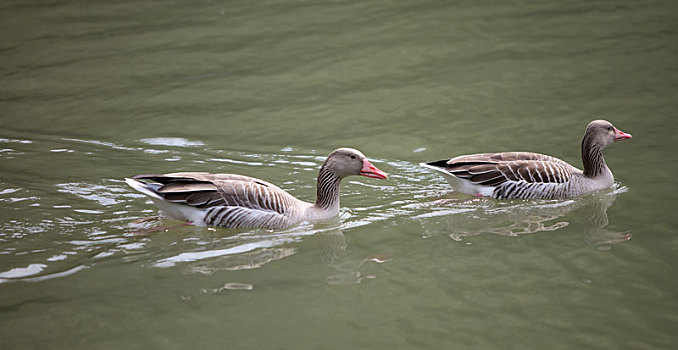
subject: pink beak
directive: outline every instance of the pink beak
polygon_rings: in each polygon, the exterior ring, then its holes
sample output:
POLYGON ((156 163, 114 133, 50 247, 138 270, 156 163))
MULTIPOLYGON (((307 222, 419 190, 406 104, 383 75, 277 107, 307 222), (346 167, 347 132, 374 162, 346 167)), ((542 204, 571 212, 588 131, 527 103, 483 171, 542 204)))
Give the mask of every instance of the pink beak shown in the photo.
POLYGON ((386 173, 377 168, 373 165, 366 159, 364 159, 363 162, 363 167, 362 167, 360 175, 368 177, 383 179, 385 179, 388 177, 386 173))
POLYGON ((619 141, 629 139, 633 138, 632 137, 632 135, 624 132, 620 130, 615 128, 615 141, 619 141))

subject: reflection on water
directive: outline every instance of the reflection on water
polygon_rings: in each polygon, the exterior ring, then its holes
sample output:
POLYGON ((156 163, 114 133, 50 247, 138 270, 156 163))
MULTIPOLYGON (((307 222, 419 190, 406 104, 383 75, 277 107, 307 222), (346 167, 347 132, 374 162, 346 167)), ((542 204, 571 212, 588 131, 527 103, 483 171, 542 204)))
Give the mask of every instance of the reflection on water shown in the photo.
POLYGON ((206 275, 211 275, 218 271, 231 271, 258 268, 267 263, 290 256, 296 253, 296 249, 289 247, 284 247, 280 248, 263 248, 243 253, 237 254, 225 255, 217 258, 188 265, 185 271, 188 273, 198 273, 206 275))
POLYGON ((452 240, 461 241, 465 238, 485 233, 490 233, 508 236, 516 236, 541 232, 550 232, 558 230, 578 221, 585 226, 586 241, 603 249, 608 249, 610 245, 629 240, 632 236, 627 232, 614 231, 608 228, 609 223, 607 210, 614 202, 618 194, 626 192, 628 188, 615 184, 614 188, 579 198, 560 200, 522 201, 498 201, 490 199, 438 199, 422 205, 432 211, 416 216, 425 228, 424 237, 447 233, 452 240))
MULTIPOLYGON (((221 237, 210 244, 219 248, 189 252, 183 252, 174 256, 159 259, 153 266, 160 267, 169 267, 179 263, 188 263, 183 269, 184 273, 191 274, 212 275, 221 271, 234 271, 260 268, 265 265, 291 256, 299 252, 294 245, 306 236, 313 235, 321 252, 321 262, 337 270, 326 279, 329 284, 347 284, 360 283, 365 279, 372 279, 377 277, 372 274, 362 274, 359 269, 366 263, 384 263, 391 259, 383 254, 372 255, 367 257, 356 257, 348 253, 348 246, 343 232, 334 225, 319 224, 313 225, 303 225, 303 229, 293 228, 291 232, 279 233, 272 232, 256 233, 249 232, 228 237, 221 237)), ((244 289, 240 288, 219 287, 214 289, 209 289, 208 293, 217 293, 225 289, 244 289)))
POLYGON ((253 290, 254 286, 248 283, 230 282, 226 282, 222 287, 214 288, 204 288, 200 291, 205 294, 214 294, 219 293, 225 290, 253 290))
MULTIPOLYGON (((360 283, 366 278, 375 278, 375 275, 363 275, 359 270, 365 262, 372 262, 383 263, 389 260, 387 256, 379 255, 361 258, 357 258, 347 253, 348 246, 343 232, 335 227, 319 227, 307 228, 297 234, 286 234, 280 235, 273 233, 252 236, 248 234, 238 236, 231 238, 232 242, 223 248, 182 254, 159 261, 156 266, 167 267, 169 263, 185 262, 194 259, 182 270, 186 273, 193 274, 212 275, 220 271, 231 271, 260 268, 265 264, 277 261, 297 253, 297 248, 292 245, 304 236, 315 235, 315 240, 320 244, 322 263, 337 269, 337 273, 329 275, 326 280, 330 284, 347 284, 360 283)), ((220 287, 210 291, 217 292, 230 288, 220 287)))
POLYGON ((630 240, 632 236, 628 230, 622 231, 618 231, 608 228, 609 222, 607 210, 613 203, 616 198, 617 193, 626 192, 627 188, 623 187, 610 192, 609 194, 601 193, 596 194, 588 198, 586 205, 582 210, 583 213, 589 213, 586 238, 589 243, 597 246, 602 250, 608 250, 611 245, 630 240))

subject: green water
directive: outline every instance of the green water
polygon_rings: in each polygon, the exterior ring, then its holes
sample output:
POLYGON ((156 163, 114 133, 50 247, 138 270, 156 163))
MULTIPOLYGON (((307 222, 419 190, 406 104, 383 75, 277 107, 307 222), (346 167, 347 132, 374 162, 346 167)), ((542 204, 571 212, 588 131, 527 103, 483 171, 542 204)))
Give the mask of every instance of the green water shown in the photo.
POLYGON ((678 244, 675 194, 678 70, 678 5, 673 1, 552 2, 398 1, 203 1, 3 1, 0 8, 0 341, 6 349, 358 349, 362 348, 433 349, 675 349, 678 325, 678 244), (301 199, 314 200, 316 173, 326 154, 340 146, 356 147, 390 176, 386 181, 353 177, 343 181, 339 219, 270 232, 175 226, 176 222, 141 221, 158 213, 154 205, 125 185, 123 178, 134 174, 191 171, 240 173, 272 181, 301 199), (617 179, 612 190, 571 200, 551 201, 499 201, 472 198, 451 192, 443 179, 416 164, 467 153, 526 150, 554 155, 579 166, 579 142, 588 121, 605 117, 634 138, 606 148, 606 158, 617 179), (158 223, 170 227, 164 232, 146 232, 158 223))

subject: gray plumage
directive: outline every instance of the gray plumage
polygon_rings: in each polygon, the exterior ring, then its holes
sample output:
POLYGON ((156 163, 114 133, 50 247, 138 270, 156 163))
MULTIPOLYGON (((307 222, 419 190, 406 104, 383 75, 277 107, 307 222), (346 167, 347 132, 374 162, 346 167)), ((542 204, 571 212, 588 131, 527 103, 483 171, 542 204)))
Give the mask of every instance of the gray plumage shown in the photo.
POLYGON ((459 156, 454 158, 426 163, 422 165, 440 172, 457 191, 478 196, 488 196, 501 199, 513 198, 532 199, 539 199, 571 197, 609 187, 613 184, 614 178, 603 157, 602 149, 613 142, 631 138, 630 134, 623 133, 606 120, 595 120, 588 125, 582 141, 582 158, 584 167, 583 171, 557 158, 542 154, 527 152, 515 152, 489 153, 459 156))
POLYGON ((287 227, 306 220, 321 220, 337 215, 339 207, 339 183, 343 177, 351 175, 360 175, 385 179, 387 175, 372 165, 360 151, 348 148, 340 148, 330 154, 319 171, 316 203, 307 203, 296 198, 275 185, 259 179, 235 174, 214 174, 202 172, 188 172, 153 175, 139 175, 126 179, 129 185, 151 198, 169 217, 190 222, 197 225, 218 226, 233 228, 280 228, 287 227))

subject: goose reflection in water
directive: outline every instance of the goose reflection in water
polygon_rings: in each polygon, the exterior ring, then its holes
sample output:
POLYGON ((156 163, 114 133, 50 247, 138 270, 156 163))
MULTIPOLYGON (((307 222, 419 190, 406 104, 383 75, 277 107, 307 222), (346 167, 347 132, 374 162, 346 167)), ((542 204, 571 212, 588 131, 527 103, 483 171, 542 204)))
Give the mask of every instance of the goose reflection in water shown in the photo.
POLYGON ((225 255, 209 260, 196 262, 191 264, 186 267, 185 271, 189 273, 197 273, 207 275, 212 275, 218 271, 233 271, 258 268, 270 262, 282 259, 295 254, 297 250, 291 247, 278 247, 276 248, 263 248, 237 254, 225 255))
MULTIPOLYGON (((261 236, 258 244, 255 238, 243 238, 229 248, 217 250, 226 254, 215 257, 210 257, 209 251, 204 258, 188 264, 184 271, 190 274, 197 274, 212 275, 220 271, 233 271, 259 268, 266 264, 292 256, 298 252, 298 248, 289 246, 295 239, 277 241, 282 246, 274 247, 267 247, 271 243, 261 236), (238 252, 232 248, 258 245, 266 246, 243 252, 238 252), (226 253, 226 249, 231 249, 230 254, 226 253)), ((340 229, 322 230, 316 231, 314 236, 321 248, 324 263, 336 269, 337 273, 329 275, 327 279, 328 284, 349 284, 360 283, 365 279, 377 278, 372 274, 363 274, 359 269, 367 262, 383 263, 390 259, 384 255, 378 254, 367 257, 355 257, 347 253, 347 246, 345 236, 340 229)), ((214 289, 215 293, 225 289, 232 289, 227 286, 214 289)))
POLYGON ((367 256, 359 256, 351 255, 347 248, 345 237, 341 229, 324 233, 327 244, 324 244, 324 250, 328 265, 334 267, 338 272, 335 274, 328 276, 327 283, 333 285, 355 284, 361 283, 366 279, 374 279, 378 277, 374 274, 361 272, 361 268, 367 264, 372 263, 385 263, 391 259, 388 255, 381 253, 374 254, 367 256))
POLYGON ((440 199, 426 205, 434 208, 431 214, 423 214, 416 216, 424 227, 424 237, 434 236, 446 232, 454 241, 461 241, 465 238, 485 233, 490 233, 508 236, 516 236, 535 233, 556 231, 579 221, 585 226, 585 241, 604 250, 615 244, 629 240, 632 235, 627 231, 617 231, 610 229, 607 210, 614 202, 618 194, 628 191, 626 187, 616 185, 611 189, 598 192, 582 197, 566 200, 520 201, 500 202, 484 199, 440 199), (440 219, 444 214, 444 219, 440 219))
MULTIPOLYGON (((357 270, 367 261, 383 262, 389 259, 379 254, 368 257, 355 257, 348 253, 346 239, 340 227, 342 219, 347 220, 350 216, 349 211, 343 211, 340 217, 313 224, 307 223, 285 230, 258 230, 250 231, 244 230, 236 231, 215 228, 207 228, 195 233, 200 235, 201 249, 195 250, 181 250, 170 256, 165 255, 155 260, 154 266, 162 268, 180 265, 184 273, 191 274, 213 275, 221 271, 234 271, 260 268, 269 263, 293 256, 298 252, 302 240, 309 241, 321 251, 322 262, 336 269, 337 273, 327 276, 328 284, 342 284, 359 283, 366 278, 373 278, 372 274, 364 276, 357 270), (231 231, 230 235, 224 234, 231 231)), ((253 289, 252 285, 239 281, 234 288, 235 281, 230 281, 223 286, 213 286, 204 290, 210 293, 218 293, 225 289, 253 289)), ((129 234, 135 236, 156 233, 156 230, 138 230, 129 234)), ((162 225, 163 231, 187 228, 182 225, 174 226, 170 225, 162 225)), ((152 220, 143 220, 142 224, 157 226, 158 222, 153 223, 152 220)))
MULTIPOLYGON (((333 273, 326 277, 329 284, 348 284, 359 283, 366 279, 375 278, 373 274, 364 275, 358 270, 367 262, 383 263, 389 260, 384 254, 374 254, 366 257, 351 255, 347 250, 348 245, 341 228, 345 226, 353 227, 368 224, 365 222, 352 220, 351 210, 342 209, 339 216, 318 223, 304 223, 285 230, 202 228, 165 220, 159 217, 144 218, 130 223, 131 230, 127 235, 133 237, 146 237, 160 232, 181 231, 190 230, 193 234, 192 242, 201 242, 196 246, 190 243, 188 249, 182 248, 170 255, 165 254, 155 259, 153 266, 163 268, 183 265, 182 271, 187 274, 214 275, 221 271, 234 271, 260 268, 269 263, 293 256, 298 252, 302 240, 315 246, 321 253, 323 263, 338 271, 333 273)), ((206 293, 218 293, 226 289, 251 289, 255 287, 243 281, 230 281, 222 286, 211 286, 202 290, 206 293)))

